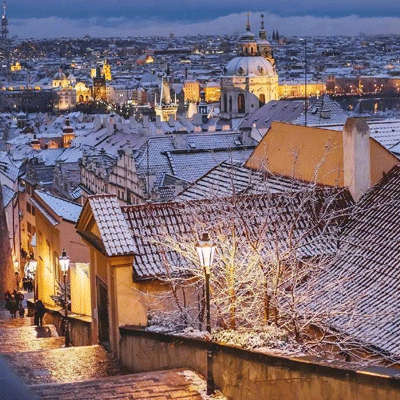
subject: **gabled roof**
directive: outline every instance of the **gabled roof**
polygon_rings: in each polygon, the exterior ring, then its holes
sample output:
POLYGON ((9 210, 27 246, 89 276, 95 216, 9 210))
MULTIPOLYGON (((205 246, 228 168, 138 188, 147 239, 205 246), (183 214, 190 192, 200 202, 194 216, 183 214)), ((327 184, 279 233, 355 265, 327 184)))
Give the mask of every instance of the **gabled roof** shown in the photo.
MULTIPOLYGON (((351 323, 343 319, 338 319, 334 322, 337 328, 343 330, 359 341, 395 355, 400 356, 400 201, 400 166, 396 166, 376 185, 363 196, 356 205, 352 216, 349 220, 343 233, 342 242, 344 246, 340 257, 331 270, 322 276, 321 284, 331 288, 333 283, 345 278, 343 290, 349 298, 359 299, 357 303, 358 313, 367 317, 351 323)), ((337 293, 337 301, 341 300, 341 293, 337 293)))
POLYGON ((35 190, 35 195, 42 201, 57 215, 67 221, 76 223, 82 210, 82 206, 80 205, 53 195, 49 193, 38 190, 35 190))
MULTIPOLYGON (((110 257, 114 256, 129 255, 133 254, 135 249, 133 239, 127 223, 122 212, 121 207, 116 196, 112 195, 103 194, 101 195, 89 196, 84 208, 84 210, 90 206, 95 221, 99 230, 101 237, 96 239, 101 240, 101 245, 106 255, 110 257)), ((80 229, 78 233, 85 237, 80 229)), ((78 221, 77 227, 80 228, 80 221, 78 221)), ((92 235, 92 239, 95 239, 92 235)))
POLYGON ((304 109, 303 102, 301 101, 275 100, 272 100, 257 110, 245 117, 238 127, 240 129, 251 129, 255 123, 256 129, 268 129, 273 121, 290 122, 298 118, 302 113, 304 109))
MULTIPOLYGON (((324 94, 311 105, 308 110, 307 115, 307 125, 310 126, 328 125, 337 124, 344 124, 346 120, 350 115, 349 113, 342 109, 340 105, 326 94, 324 94)), ((294 124, 305 125, 305 115, 303 112, 297 119, 293 120, 294 124)))
MULTIPOLYGON (((274 227, 268 234, 270 238, 266 240, 265 248, 274 247, 277 239, 273 229, 278 229, 280 246, 285 247, 286 237, 284 233, 293 228, 292 235, 300 241, 297 251, 300 257, 312 257, 332 252, 337 243, 328 241, 326 237, 319 229, 313 229, 309 232, 310 225, 313 221, 316 205, 323 203, 325 196, 336 198, 330 206, 342 208, 349 204, 349 195, 346 190, 340 191, 328 188, 300 192, 296 194, 269 194, 237 196, 233 198, 224 198, 213 201, 206 200, 174 203, 153 204, 121 207, 115 195, 98 195, 89 197, 77 225, 78 233, 108 257, 130 255, 134 256, 133 268, 135 280, 153 279, 166 273, 166 259, 171 266, 186 262, 174 251, 162 252, 157 244, 166 235, 177 236, 182 240, 193 240, 200 211, 205 224, 212 228, 217 220, 221 224, 232 224, 233 219, 247 220, 251 230, 250 235, 259 236, 258 230, 265 228, 265 220, 269 221, 269 226, 274 227), (88 229, 91 218, 89 208, 100 233, 88 229), (307 231, 307 236, 301 236, 307 231)), ((243 234, 243 223, 236 223, 237 235, 243 234)), ((325 227, 324 232, 330 230, 325 227)))
POLYGON ((261 171, 250 169, 244 166, 242 162, 238 161, 225 161, 212 169, 200 178, 192 185, 183 191, 177 196, 176 200, 190 200, 232 196, 236 194, 243 194, 278 193, 286 191, 293 191, 308 187, 312 187, 312 184, 307 184, 285 177, 268 175, 261 171))
POLYGON ((16 192, 12 189, 7 186, 7 185, 3 185, 1 186, 2 190, 3 201, 4 207, 7 207, 8 205, 14 197, 15 195, 16 197, 16 192))

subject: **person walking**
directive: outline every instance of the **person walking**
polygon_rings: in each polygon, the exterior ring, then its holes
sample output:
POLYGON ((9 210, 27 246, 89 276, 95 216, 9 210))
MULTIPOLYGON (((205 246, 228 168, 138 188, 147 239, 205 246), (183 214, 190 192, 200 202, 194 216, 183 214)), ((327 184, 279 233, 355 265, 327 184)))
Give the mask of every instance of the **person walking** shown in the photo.
POLYGON ((19 307, 23 305, 24 296, 23 293, 22 293, 18 291, 17 293, 18 299, 18 305, 19 307))
POLYGON ((16 314, 18 310, 18 306, 17 301, 15 297, 16 296, 11 296, 9 307, 9 311, 11 315, 12 318, 16 318, 16 314))
POLYGON ((10 301, 12 296, 10 292, 8 291, 7 291, 4 296, 5 300, 5 307, 8 311, 10 308, 10 301))
POLYGON ((34 307, 34 325, 41 326, 42 326, 42 323, 43 317, 45 313, 46 312, 45 307, 41 300, 37 300, 34 307))

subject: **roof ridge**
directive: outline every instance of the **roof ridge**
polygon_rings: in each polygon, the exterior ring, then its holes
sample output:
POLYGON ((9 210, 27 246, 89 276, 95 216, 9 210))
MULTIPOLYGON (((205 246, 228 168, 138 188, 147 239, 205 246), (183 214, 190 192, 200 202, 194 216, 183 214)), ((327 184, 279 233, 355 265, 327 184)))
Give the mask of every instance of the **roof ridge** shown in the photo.
POLYGON ((99 193, 101 194, 90 195, 89 194, 88 199, 97 198, 102 198, 113 197, 117 198, 118 197, 114 194, 106 193, 99 193))
POLYGON ((83 206, 75 202, 53 194, 39 189, 35 189, 35 192, 40 193, 44 193, 42 194, 48 195, 55 198, 69 203, 80 207, 84 207, 83 206))

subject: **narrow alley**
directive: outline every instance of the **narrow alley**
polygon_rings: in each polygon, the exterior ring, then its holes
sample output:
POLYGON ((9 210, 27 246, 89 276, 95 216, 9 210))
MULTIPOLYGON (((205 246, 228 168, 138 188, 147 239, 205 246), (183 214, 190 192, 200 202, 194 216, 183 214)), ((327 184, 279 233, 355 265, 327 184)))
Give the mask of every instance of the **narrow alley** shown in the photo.
MULTIPOLYGON (((206 395, 206 384, 204 378, 189 370, 174 370, 135 374, 131 374, 120 366, 118 362, 102 347, 97 345, 80 347, 64 347, 64 337, 59 337, 54 326, 50 325, 39 327, 33 325, 33 318, 27 317, 11 319, 7 310, 0 310, 0 353, 2 357, 25 383, 32 394, 36 394, 38 399, 86 399, 120 399, 128 400, 155 399, 160 400, 175 399, 198 400, 211 398, 206 395)), ((224 396, 216 395, 212 399, 224 399, 224 396)))

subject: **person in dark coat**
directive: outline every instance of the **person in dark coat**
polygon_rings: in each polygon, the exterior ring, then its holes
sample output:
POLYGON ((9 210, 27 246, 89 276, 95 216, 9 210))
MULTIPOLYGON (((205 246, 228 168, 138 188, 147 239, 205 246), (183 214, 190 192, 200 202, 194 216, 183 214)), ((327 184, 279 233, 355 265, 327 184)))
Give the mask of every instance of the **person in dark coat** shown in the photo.
POLYGON ((17 301, 14 296, 11 296, 9 307, 9 311, 11 315, 12 318, 16 318, 16 314, 18 310, 18 306, 17 301))
POLYGON ((21 306, 22 306, 24 298, 24 295, 20 292, 18 291, 16 295, 17 296, 17 300, 19 308, 21 306))
POLYGON ((25 308, 21 305, 20 304, 18 311, 19 311, 19 315, 22 319, 24 317, 25 313, 25 308))
POLYGON ((41 300, 37 300, 34 307, 34 325, 41 326, 42 326, 42 323, 43 317, 45 313, 45 307, 41 300))
POLYGON ((12 296, 10 292, 8 291, 7 291, 4 296, 5 300, 5 307, 8 311, 10 308, 10 301, 12 296))

